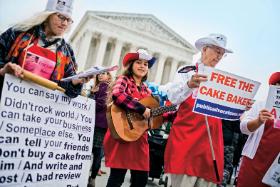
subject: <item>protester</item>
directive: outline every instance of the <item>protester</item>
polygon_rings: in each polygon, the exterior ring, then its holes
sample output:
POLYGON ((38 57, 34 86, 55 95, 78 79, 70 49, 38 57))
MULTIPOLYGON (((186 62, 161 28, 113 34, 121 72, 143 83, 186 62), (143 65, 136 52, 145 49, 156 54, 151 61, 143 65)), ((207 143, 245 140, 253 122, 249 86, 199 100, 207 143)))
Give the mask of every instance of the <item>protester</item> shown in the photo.
MULTIPOLYGON (((257 102, 253 105, 252 109, 246 112, 241 122, 240 128, 242 133, 249 135, 249 136, 242 152, 242 161, 238 177, 237 184, 238 187, 246 187, 250 186, 259 187, 263 187, 270 186, 263 183, 262 180, 267 171, 270 167, 278 155, 280 151, 279 141, 280 133, 280 128, 274 128, 274 117, 272 113, 265 108, 265 102, 257 102)), ((269 81, 269 85, 280 85, 280 72, 275 72, 270 76, 269 81)))
MULTIPOLYGON (((131 187, 144 187, 147 183, 149 167, 149 147, 147 139, 147 133, 144 133, 137 141, 131 142, 124 142, 114 139, 109 131, 107 131, 104 141, 105 163, 107 167, 110 167, 110 175, 108 180, 107 187, 119 187, 123 184, 127 169, 131 169, 131 187)), ((150 109, 139 103, 139 100, 151 95, 151 91, 143 82, 147 80, 148 72, 148 68, 151 68, 155 61, 155 58, 150 55, 144 50, 139 50, 135 53, 127 53, 123 60, 123 65, 125 69, 124 74, 118 77, 112 90, 112 98, 115 105, 117 105, 125 110, 130 110, 140 114, 147 119, 150 117, 150 109)))
MULTIPOLYGON (((207 76, 196 73, 198 69, 204 66, 215 67, 226 53, 232 53, 232 51, 226 48, 226 37, 221 34, 211 34, 208 36, 200 39, 196 41, 195 45, 198 50, 201 51, 201 58, 196 64, 196 66, 185 66, 179 69, 176 74, 173 82, 169 83, 161 88, 162 90, 166 92, 170 101, 174 104, 178 104, 179 106, 176 117, 173 123, 170 133, 165 152, 165 172, 171 174, 171 179, 172 187, 190 187, 194 186, 198 187, 211 186, 215 186, 221 182, 217 180, 215 173, 207 131, 205 117, 204 115, 192 112, 192 111, 200 82, 207 81, 207 76), (179 73, 179 71, 184 69, 189 69, 189 72, 185 73, 179 73), (190 70, 196 70, 194 72, 190 70)), ((221 120, 213 117, 207 117, 209 123, 210 131, 212 135, 213 146, 217 164, 219 178, 222 179, 223 173, 224 159, 222 125, 221 120)))
POLYGON ((18 77, 23 78, 23 71, 24 69, 42 77, 58 83, 58 85, 66 90, 66 94, 71 97, 75 97, 80 94, 83 80, 81 79, 65 82, 59 81, 63 78, 71 76, 76 74, 76 69, 75 71, 76 64, 73 51, 70 45, 63 39, 63 35, 68 31, 69 31, 73 20, 71 19, 73 6, 73 0, 64 0, 63 4, 58 0, 49 0, 45 10, 24 21, 19 23, 8 29, 8 30, 1 34, 0 39, 0 93, 2 90, 3 82, 5 73, 9 73, 18 77))
POLYGON ((94 187, 95 185, 95 179, 101 167, 102 151, 104 137, 108 127, 106 116, 107 107, 106 103, 107 97, 108 90, 107 92, 108 87, 112 80, 112 76, 109 72, 105 72, 100 74, 96 75, 94 83, 94 85, 91 90, 89 97, 90 98, 94 99, 96 103, 96 107, 95 109, 96 113, 95 118, 95 126, 94 131, 93 146, 92 150, 93 154, 93 160, 91 174, 88 187, 94 187))

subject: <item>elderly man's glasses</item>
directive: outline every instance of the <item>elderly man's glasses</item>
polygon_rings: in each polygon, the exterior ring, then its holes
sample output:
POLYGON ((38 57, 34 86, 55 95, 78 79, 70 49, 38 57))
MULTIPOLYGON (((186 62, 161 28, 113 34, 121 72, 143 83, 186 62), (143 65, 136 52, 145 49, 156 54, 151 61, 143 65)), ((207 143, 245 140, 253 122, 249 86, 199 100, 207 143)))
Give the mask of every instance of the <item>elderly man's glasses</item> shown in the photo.
POLYGON ((68 18, 60 14, 56 14, 57 16, 61 21, 62 22, 68 21, 67 22, 68 24, 72 24, 73 22, 74 21, 70 18, 68 18))

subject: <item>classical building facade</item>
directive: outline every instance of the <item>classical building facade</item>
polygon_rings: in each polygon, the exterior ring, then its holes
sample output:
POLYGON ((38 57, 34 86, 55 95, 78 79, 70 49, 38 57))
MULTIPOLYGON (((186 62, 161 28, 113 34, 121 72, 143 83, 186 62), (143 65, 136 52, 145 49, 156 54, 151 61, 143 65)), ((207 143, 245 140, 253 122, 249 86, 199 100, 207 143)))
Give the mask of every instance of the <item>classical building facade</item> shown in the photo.
MULTIPOLYGON (((196 52, 195 48, 188 42, 154 16, 150 14, 140 14, 109 12, 91 11, 87 11, 81 21, 75 29, 70 38, 70 42, 74 50, 80 71, 88 68, 92 66, 106 66, 119 65, 121 68, 121 61, 127 52, 135 51, 140 48, 146 49, 157 58, 157 62, 149 73, 149 80, 162 85, 170 80, 172 80, 177 68, 182 65, 191 63, 193 54, 196 52)), ((122 70, 113 73, 114 75, 119 74, 122 70)))

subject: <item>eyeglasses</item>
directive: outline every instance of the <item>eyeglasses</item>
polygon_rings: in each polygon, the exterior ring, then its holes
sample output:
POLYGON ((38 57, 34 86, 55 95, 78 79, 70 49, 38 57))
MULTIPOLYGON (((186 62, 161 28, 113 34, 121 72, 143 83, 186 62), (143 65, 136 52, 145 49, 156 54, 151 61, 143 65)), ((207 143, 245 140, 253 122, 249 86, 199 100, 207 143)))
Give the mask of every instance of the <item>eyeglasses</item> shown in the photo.
POLYGON ((60 14, 56 14, 57 16, 61 21, 62 22, 68 21, 67 22, 68 24, 72 24, 73 22, 74 21, 70 18, 68 18, 60 14))

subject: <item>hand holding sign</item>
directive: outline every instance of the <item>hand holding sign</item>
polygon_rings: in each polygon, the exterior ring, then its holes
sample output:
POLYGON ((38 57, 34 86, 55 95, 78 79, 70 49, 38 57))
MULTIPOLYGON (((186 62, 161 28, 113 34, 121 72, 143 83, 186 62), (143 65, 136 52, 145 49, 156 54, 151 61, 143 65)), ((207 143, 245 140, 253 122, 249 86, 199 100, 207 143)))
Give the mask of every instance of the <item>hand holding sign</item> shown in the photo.
POLYGON ((0 69, 0 75, 3 76, 7 73, 14 75, 19 78, 23 78, 24 77, 23 72, 23 67, 22 69, 19 65, 9 62, 8 62, 4 67, 0 69))
POLYGON ((257 118, 249 122, 248 123, 247 127, 249 131, 253 132, 255 131, 263 124, 268 120, 273 120, 274 118, 272 114, 266 109, 262 109, 262 111, 261 109, 257 118))
POLYGON ((199 87, 200 83, 203 82, 207 81, 207 77, 206 75, 198 74, 194 74, 194 76, 193 74, 191 78, 187 83, 188 87, 191 88, 195 88, 199 87))
POLYGON ((268 110, 264 109, 262 109, 259 113, 258 120, 259 124, 263 124, 264 123, 268 120, 273 120, 274 118, 274 117, 268 110))

